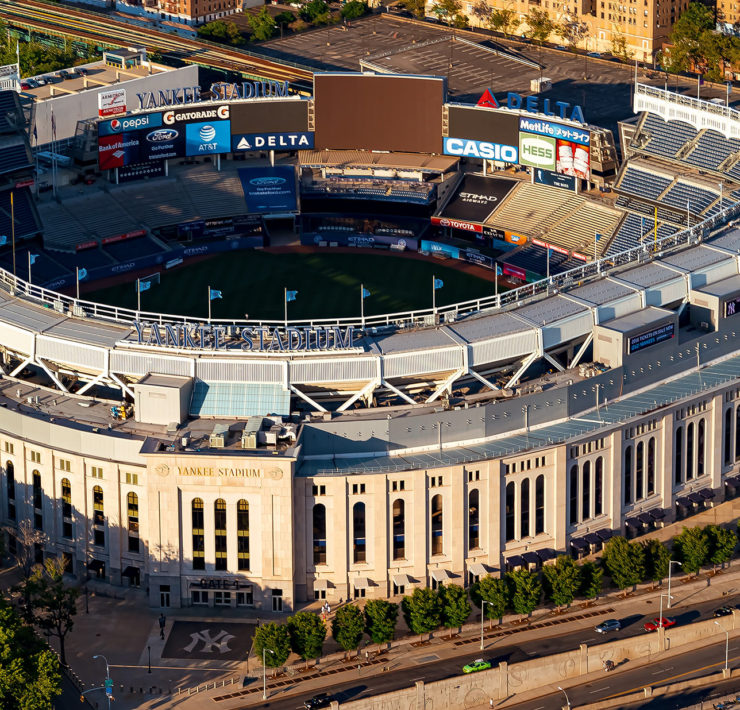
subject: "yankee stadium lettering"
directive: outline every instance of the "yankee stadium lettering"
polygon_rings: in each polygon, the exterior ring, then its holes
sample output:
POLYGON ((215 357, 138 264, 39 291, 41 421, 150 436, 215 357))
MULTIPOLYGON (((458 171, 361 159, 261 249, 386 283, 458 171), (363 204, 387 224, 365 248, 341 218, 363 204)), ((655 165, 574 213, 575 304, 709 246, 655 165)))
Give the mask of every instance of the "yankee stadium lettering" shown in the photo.
POLYGON ((143 321, 134 321, 139 345, 192 349, 229 349, 240 348, 244 351, 268 352, 339 350, 348 350, 354 348, 354 328, 350 326, 344 327, 300 327, 274 328, 265 326, 251 327, 203 324, 184 325, 180 324, 161 324, 143 321))

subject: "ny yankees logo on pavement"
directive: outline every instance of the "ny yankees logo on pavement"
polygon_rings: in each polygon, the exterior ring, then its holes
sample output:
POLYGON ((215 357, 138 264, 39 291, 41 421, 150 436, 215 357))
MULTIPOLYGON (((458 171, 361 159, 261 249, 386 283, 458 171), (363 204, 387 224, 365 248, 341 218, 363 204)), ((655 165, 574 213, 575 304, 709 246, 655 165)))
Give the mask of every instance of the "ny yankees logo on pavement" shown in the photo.
POLYGON ((195 649, 199 642, 203 641, 203 646, 199 652, 212 653, 214 646, 221 654, 231 651, 227 642, 236 637, 223 630, 219 631, 212 639, 210 628, 199 632, 195 632, 190 634, 192 640, 183 650, 187 653, 191 653, 195 649))

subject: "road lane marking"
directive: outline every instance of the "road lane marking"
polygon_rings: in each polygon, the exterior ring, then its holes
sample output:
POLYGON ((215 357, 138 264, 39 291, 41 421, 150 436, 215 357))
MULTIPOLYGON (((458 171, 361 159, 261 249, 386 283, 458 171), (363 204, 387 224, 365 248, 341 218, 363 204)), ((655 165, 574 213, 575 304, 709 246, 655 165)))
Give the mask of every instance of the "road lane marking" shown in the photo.
POLYGON ((593 690, 594 691, 589 691, 591 694, 607 690, 611 687, 609 686, 605 686, 607 687, 603 687, 593 690))

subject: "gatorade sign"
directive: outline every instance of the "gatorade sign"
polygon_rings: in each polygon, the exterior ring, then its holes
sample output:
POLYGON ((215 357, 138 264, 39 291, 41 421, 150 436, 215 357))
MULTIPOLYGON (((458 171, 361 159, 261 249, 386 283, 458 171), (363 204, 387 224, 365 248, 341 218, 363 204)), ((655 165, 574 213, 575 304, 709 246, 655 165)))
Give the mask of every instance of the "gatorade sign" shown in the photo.
POLYGON ((555 170, 556 160, 556 143, 555 139, 547 137, 524 133, 520 133, 519 144, 520 164, 550 170, 555 170))

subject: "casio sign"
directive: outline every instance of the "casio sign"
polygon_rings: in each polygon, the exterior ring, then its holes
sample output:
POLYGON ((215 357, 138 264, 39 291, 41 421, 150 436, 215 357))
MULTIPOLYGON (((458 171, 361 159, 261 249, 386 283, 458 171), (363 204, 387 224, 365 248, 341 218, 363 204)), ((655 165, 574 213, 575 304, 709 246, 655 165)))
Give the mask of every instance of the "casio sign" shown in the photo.
POLYGON ((146 139, 148 142, 155 143, 166 142, 175 140, 178 136, 179 132, 173 129, 158 129, 147 134, 146 139))
POLYGON ((444 139, 444 153, 450 155, 479 158, 510 163, 518 163, 518 151, 517 147, 509 145, 488 142, 448 137, 444 139))

